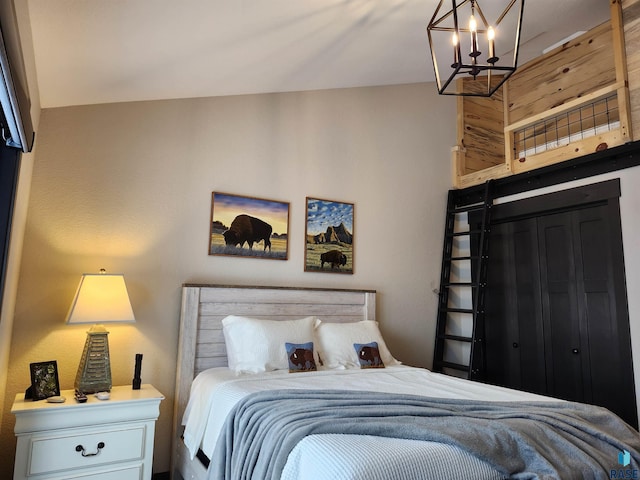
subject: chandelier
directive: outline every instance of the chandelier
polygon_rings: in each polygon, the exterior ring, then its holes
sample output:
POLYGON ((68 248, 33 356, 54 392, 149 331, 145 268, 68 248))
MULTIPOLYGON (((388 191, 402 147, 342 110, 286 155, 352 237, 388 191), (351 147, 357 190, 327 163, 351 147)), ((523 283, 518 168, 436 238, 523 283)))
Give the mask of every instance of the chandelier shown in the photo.
POLYGON ((500 0, 485 0, 483 9, 478 0, 451 0, 451 10, 443 5, 445 0, 440 0, 427 29, 438 92, 443 95, 477 96, 490 97, 513 73, 517 67, 524 0, 510 0, 504 11, 494 5, 504 1, 500 0), (487 19, 496 19, 491 22, 487 19))

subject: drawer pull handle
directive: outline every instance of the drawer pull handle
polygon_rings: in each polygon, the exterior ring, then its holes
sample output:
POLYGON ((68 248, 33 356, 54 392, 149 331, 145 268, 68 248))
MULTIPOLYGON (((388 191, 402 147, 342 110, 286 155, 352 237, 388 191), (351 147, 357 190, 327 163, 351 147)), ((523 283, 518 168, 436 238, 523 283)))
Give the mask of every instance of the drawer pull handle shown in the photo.
POLYGON ((97 445, 97 451, 94 453, 87 453, 85 452, 85 448, 81 445, 77 445, 75 448, 76 452, 81 452, 82 456, 85 457, 89 457, 98 455, 100 453, 101 449, 105 447, 105 443, 100 441, 97 445))

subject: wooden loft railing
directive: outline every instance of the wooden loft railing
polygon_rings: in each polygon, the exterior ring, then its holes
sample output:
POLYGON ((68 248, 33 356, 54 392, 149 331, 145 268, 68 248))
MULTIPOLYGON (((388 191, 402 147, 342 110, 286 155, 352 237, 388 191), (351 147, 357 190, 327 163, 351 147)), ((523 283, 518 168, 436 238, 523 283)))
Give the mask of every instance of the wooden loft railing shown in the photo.
POLYGON ((458 145, 453 148, 453 185, 458 189, 565 161, 631 141, 630 105, 621 7, 618 2, 611 2, 611 20, 520 68, 492 98, 458 97, 458 145))
POLYGON ((505 128, 506 152, 510 153, 508 160, 512 166, 512 174, 530 170, 625 143, 628 137, 628 120, 621 119, 617 92, 618 86, 612 85, 557 107, 537 116, 514 123, 505 128))

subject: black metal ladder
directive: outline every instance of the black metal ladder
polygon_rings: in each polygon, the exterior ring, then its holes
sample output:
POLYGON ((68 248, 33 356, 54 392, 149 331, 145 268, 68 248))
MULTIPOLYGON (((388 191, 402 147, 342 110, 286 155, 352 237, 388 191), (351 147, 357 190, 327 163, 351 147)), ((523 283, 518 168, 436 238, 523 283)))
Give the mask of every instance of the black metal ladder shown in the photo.
MULTIPOLYGON (((466 205, 458 205, 456 190, 450 190, 448 196, 439 294, 433 367, 433 371, 446 373, 450 370, 466 372, 467 378, 480 381, 483 379, 485 359, 484 352, 484 307, 490 233, 491 209, 493 204, 492 191, 492 180, 485 182, 482 202, 466 205), (462 308, 457 305, 450 305, 450 291, 454 288, 461 293, 466 291, 471 297, 471 308, 462 308), (469 228, 463 231, 458 230, 462 213, 467 215, 478 212, 482 219, 478 229, 469 228), (465 363, 447 360, 447 349, 457 347, 458 356, 467 349, 461 346, 466 343, 470 344, 469 356, 465 363), (471 335, 454 332, 452 314, 471 322, 471 335), (456 268, 460 270, 467 266, 471 280, 451 282, 451 271, 456 268), (463 253, 459 253, 460 241, 469 241, 463 253)), ((471 225, 470 220, 467 216, 467 224, 471 225)))

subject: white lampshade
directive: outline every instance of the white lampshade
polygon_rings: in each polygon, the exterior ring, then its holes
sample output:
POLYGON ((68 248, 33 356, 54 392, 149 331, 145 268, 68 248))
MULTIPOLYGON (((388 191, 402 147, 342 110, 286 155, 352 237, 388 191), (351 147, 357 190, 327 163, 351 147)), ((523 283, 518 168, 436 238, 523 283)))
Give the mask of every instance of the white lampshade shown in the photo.
POLYGON ((75 296, 67 316, 67 324, 94 324, 87 333, 87 337, 74 385, 77 391, 85 393, 93 393, 112 389, 111 376, 109 346, 107 337, 108 333, 101 324, 115 322, 134 322, 135 318, 122 274, 101 274, 83 274, 75 296))
POLYGON ((72 324, 122 322, 136 322, 129 298, 123 274, 99 274, 83 274, 75 296, 67 316, 67 323, 72 324))

